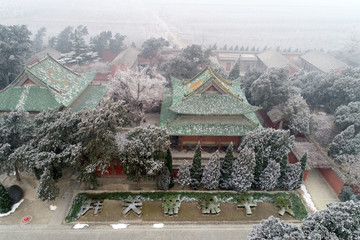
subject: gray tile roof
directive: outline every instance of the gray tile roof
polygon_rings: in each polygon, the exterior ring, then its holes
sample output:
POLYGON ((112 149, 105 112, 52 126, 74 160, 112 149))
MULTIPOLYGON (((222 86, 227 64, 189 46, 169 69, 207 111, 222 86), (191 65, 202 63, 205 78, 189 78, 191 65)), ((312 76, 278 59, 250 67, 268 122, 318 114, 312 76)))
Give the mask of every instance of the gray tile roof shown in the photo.
POLYGON ((335 58, 330 55, 323 52, 317 51, 309 51, 301 56, 301 58, 315 67, 322 71, 326 73, 330 72, 332 70, 338 70, 347 67, 347 64, 335 58))

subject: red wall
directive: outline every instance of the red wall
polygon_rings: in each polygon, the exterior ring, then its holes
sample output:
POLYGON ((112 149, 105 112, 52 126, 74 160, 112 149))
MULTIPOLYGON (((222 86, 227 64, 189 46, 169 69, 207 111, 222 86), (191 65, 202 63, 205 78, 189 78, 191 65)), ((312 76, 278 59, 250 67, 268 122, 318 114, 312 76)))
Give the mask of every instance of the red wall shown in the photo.
POLYGON ((344 185, 344 184, 338 177, 332 169, 328 168, 323 168, 325 169, 319 169, 319 170, 322 175, 326 180, 328 183, 333 189, 336 193, 338 196, 341 190, 344 185))

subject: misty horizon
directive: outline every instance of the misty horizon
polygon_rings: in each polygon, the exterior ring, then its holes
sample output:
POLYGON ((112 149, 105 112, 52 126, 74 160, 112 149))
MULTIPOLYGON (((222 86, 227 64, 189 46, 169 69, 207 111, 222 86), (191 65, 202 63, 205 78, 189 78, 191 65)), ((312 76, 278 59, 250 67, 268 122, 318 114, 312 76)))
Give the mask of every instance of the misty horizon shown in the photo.
POLYGON ((185 45, 190 43, 208 45, 216 43, 219 48, 226 44, 232 46, 256 47, 261 49, 265 46, 297 49, 302 50, 311 49, 342 50, 353 39, 360 39, 360 16, 356 13, 360 7, 360 3, 353 1, 315 1, 289 2, 280 0, 269 2, 260 0, 251 2, 225 1, 198 1, 194 3, 190 1, 177 1, 167 2, 163 0, 145 1, 146 0, 124 1, 119 2, 110 0, 100 2, 80 0, 75 2, 67 0, 50 2, 43 0, 28 1, 24 0, 17 0, 2 3, 0 9, 0 23, 4 25, 12 25, 25 24, 33 33, 32 38, 36 31, 43 26, 47 28, 47 34, 46 39, 57 34, 67 26, 84 25, 88 27, 89 35, 93 36, 103 31, 108 30, 127 36, 126 41, 128 45, 134 41, 138 47, 145 39, 152 37, 163 37, 167 39, 175 36, 185 45))

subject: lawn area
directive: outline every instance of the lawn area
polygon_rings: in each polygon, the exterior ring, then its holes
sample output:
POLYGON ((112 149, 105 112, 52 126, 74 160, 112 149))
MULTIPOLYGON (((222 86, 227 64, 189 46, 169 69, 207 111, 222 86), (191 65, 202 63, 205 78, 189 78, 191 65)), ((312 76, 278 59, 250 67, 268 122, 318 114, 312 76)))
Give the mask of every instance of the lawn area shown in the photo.
POLYGON ((240 194, 229 192, 140 192, 136 193, 132 192, 106 192, 102 193, 79 193, 75 198, 72 206, 65 220, 67 222, 79 221, 86 222, 107 222, 130 221, 148 221, 179 222, 194 221, 198 222, 235 221, 243 222, 250 221, 259 221, 272 215, 277 216, 284 220, 301 220, 307 216, 307 211, 299 196, 294 193, 283 193, 285 192, 271 193, 257 192, 249 193, 257 204, 256 208, 252 208, 253 215, 246 215, 245 208, 237 208, 236 201, 240 194), (205 197, 216 197, 220 203, 221 213, 214 215, 204 215, 198 206, 198 202, 205 197), (130 212, 126 215, 121 214, 123 210, 122 203, 128 196, 139 196, 143 204, 141 208, 142 213, 139 217, 135 213, 130 212), (165 215, 162 206, 162 200, 170 196, 179 196, 181 200, 181 206, 178 215, 174 216, 165 215), (98 215, 93 215, 94 211, 90 209, 84 216, 80 216, 81 207, 86 199, 96 199, 103 200, 103 206, 98 215), (274 199, 281 196, 290 199, 294 216, 287 214, 283 216, 278 215, 279 208, 274 205, 274 199))

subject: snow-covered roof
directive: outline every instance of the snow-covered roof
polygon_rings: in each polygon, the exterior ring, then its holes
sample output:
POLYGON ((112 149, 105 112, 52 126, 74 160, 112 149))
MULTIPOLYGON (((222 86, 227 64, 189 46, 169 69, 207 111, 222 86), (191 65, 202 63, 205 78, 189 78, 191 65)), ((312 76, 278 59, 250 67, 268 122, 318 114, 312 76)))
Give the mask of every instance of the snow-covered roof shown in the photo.
POLYGON ((133 47, 128 47, 128 48, 118 54, 110 64, 111 65, 113 65, 119 63, 119 62, 123 64, 130 69, 134 66, 138 58, 139 50, 133 47))
POLYGON ((294 154, 298 156, 300 159, 307 151, 308 157, 307 165, 311 168, 329 168, 331 167, 331 163, 328 159, 326 153, 322 152, 320 148, 313 143, 308 141, 295 141, 293 149, 294 154))
POLYGON ((257 58, 255 54, 252 54, 242 53, 240 57, 241 57, 241 60, 252 61, 257 61, 257 58))
POLYGON ((347 64, 335 58, 330 55, 323 52, 317 51, 309 51, 301 56, 301 58, 305 61, 309 63, 321 71, 325 73, 327 73, 331 71, 332 70, 337 70, 342 69, 347 67, 347 64))
POLYGON ((173 90, 165 89, 163 93, 163 102, 161 110, 160 125, 168 130, 169 135, 176 136, 244 136, 249 132, 256 129, 263 128, 255 114, 259 107, 253 106, 248 103, 240 87, 240 79, 228 81, 220 77, 211 67, 207 67, 192 79, 187 81, 171 77, 173 90))
POLYGON ((270 49, 261 53, 257 54, 257 56, 262 63, 268 68, 279 68, 291 65, 291 64, 288 59, 278 52, 270 49))
POLYGON ((0 92, 0 111, 13 111, 22 108, 27 111, 37 112, 61 106, 62 105, 67 107, 75 101, 91 83, 95 76, 95 72, 79 74, 62 65, 49 55, 47 57, 25 68, 19 76, 8 86, 0 92))
POLYGON ((221 61, 237 61, 238 57, 239 59, 240 53, 230 52, 219 52, 218 55, 218 59, 221 61))
POLYGON ((284 108, 284 104, 280 104, 275 106, 268 112, 267 113, 267 114, 272 122, 275 123, 283 119, 284 119, 284 114, 283 110, 284 108))

